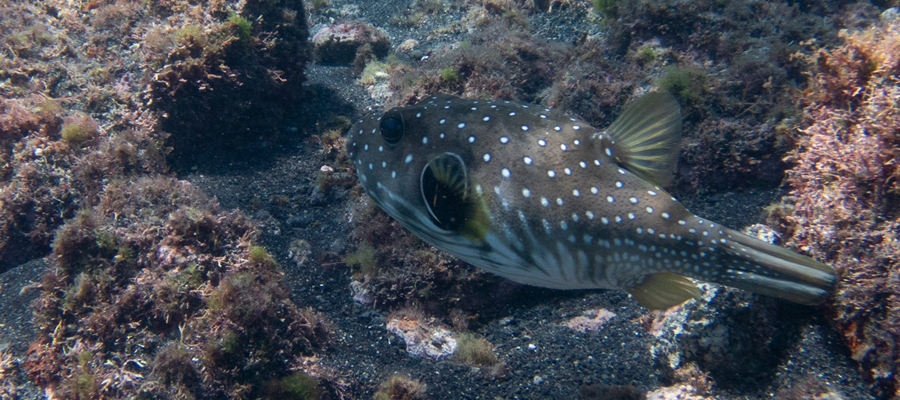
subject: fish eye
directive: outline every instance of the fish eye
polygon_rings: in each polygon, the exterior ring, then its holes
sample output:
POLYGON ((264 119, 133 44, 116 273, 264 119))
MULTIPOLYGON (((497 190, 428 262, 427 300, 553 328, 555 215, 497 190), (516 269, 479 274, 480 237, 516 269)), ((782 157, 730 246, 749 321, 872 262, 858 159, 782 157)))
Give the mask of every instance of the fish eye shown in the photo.
POLYGON ((380 125, 380 129, 382 136, 386 143, 392 146, 397 144, 402 138, 404 131, 404 125, 402 117, 399 113, 395 113, 391 114, 386 114, 381 120, 380 125))

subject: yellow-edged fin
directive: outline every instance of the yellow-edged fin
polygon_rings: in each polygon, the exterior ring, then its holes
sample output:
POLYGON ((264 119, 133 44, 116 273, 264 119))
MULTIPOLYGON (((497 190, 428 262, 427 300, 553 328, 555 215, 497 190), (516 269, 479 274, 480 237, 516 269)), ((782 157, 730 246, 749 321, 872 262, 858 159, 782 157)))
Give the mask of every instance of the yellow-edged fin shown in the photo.
POLYGON ((471 198, 473 207, 460 233, 466 238, 474 242, 480 242, 484 241, 490 228, 490 216, 486 201, 483 197, 473 192, 471 198))
POLYGON ((666 309, 684 302, 693 298, 700 299, 700 291, 689 278, 677 274, 664 272, 648 275, 642 283, 627 290, 631 293, 641 306, 651 310, 657 310, 666 309))
POLYGON ((645 95, 627 108, 606 130, 613 141, 613 155, 620 165, 644 179, 663 187, 670 181, 677 159, 681 134, 681 119, 680 108, 674 97, 667 93, 654 92, 645 95))
POLYGON ((472 241, 479 242, 484 240, 490 228, 490 216, 486 201, 473 187, 470 183, 465 164, 458 155, 451 153, 445 153, 429 161, 421 176, 421 187, 425 202, 433 222, 441 228, 454 231, 472 241))

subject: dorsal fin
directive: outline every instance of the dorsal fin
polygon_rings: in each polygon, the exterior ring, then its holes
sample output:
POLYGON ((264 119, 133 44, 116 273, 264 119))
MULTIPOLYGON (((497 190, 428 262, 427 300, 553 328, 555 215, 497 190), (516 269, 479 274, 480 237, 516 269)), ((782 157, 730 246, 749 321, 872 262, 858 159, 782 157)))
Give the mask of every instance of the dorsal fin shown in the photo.
POLYGON ((680 108, 674 97, 667 93, 654 92, 645 95, 628 107, 606 130, 613 141, 613 154, 619 164, 642 178, 660 186, 666 185, 671 179, 677 159, 681 134, 681 117, 680 108))

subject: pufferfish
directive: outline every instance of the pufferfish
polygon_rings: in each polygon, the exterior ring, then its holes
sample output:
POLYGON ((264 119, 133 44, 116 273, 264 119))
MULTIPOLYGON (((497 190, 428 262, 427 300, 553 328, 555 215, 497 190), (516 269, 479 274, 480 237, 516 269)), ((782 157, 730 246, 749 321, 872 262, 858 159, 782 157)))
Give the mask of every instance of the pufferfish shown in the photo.
POLYGON ((381 115, 359 120, 349 131, 347 152, 368 195, 379 207, 426 242, 473 265, 519 283, 555 289, 624 289, 648 309, 664 309, 700 296, 694 280, 714 282, 804 304, 819 304, 833 287, 834 269, 810 258, 764 242, 694 215, 662 188, 672 177, 681 135, 681 109, 672 95, 650 92, 631 105, 605 130, 597 130, 582 120, 539 106, 509 101, 473 100, 439 94, 411 106, 394 108, 381 115))

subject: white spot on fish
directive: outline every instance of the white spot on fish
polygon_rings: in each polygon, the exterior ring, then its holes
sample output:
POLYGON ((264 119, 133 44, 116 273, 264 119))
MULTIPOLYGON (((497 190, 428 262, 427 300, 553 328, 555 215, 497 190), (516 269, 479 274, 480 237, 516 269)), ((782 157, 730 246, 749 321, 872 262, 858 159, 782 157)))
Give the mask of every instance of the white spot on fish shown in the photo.
POLYGON ((485 121, 486 122, 490 120, 490 117, 489 116, 485 116, 484 118, 483 116, 483 121, 485 121))
POLYGON ((476 139, 475 136, 469 136, 468 141, 470 143, 474 143, 476 139))
POLYGON ((549 206, 549 202, 547 198, 545 197, 541 197, 540 200, 542 206, 547 207, 549 206))
POLYGON ((607 196, 607 201, 610 203, 614 203, 615 201, 614 197, 612 196, 607 196))
POLYGON ((551 170, 548 170, 547 172, 548 176, 552 178, 556 176, 556 175, 555 171, 551 170))
POLYGON ((529 129, 530 128, 526 125, 522 125, 524 126, 521 126, 521 129, 524 131, 528 131, 529 129))
POLYGON ((462 123, 460 123, 457 125, 458 129, 461 129, 465 127, 467 125, 464 122, 462 123))
POLYGON ((411 162, 412 162, 413 158, 413 154, 408 154, 405 158, 404 162, 407 164, 411 162))
POLYGON ((539 141, 538 139, 538 144, 543 147, 546 146, 546 141, 542 139, 540 139, 539 141))
POLYGON ((489 162, 491 158, 491 155, 489 153, 485 153, 483 156, 484 163, 485 162, 489 162))
POLYGON ((505 136, 503 136, 500 138, 500 142, 503 144, 505 144, 509 142, 509 138, 505 136))
POLYGON ((580 196, 580 191, 578 189, 574 189, 572 193, 573 193, 573 196, 578 197, 580 196))
POLYGON ((529 189, 525 188, 522 189, 522 194, 525 198, 529 198, 531 195, 531 193, 529 189))
POLYGON ((506 178, 509 178, 510 176, 510 170, 506 168, 503 168, 501 171, 502 176, 506 178))
POLYGON ((531 165, 533 161, 534 160, 530 157, 526 156, 525 158, 524 156, 524 163, 527 165, 531 165))
POLYGON ((446 119, 441 119, 440 121, 439 119, 439 124, 441 124, 441 125, 445 123, 446 121, 446 119))

